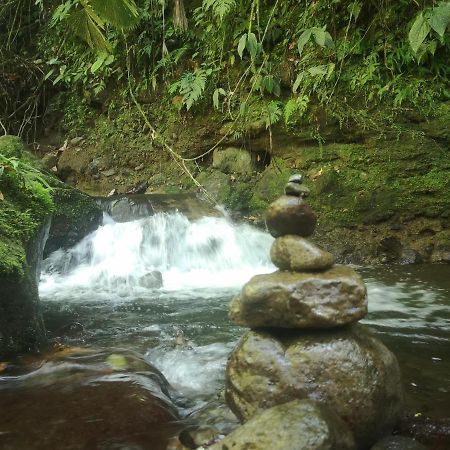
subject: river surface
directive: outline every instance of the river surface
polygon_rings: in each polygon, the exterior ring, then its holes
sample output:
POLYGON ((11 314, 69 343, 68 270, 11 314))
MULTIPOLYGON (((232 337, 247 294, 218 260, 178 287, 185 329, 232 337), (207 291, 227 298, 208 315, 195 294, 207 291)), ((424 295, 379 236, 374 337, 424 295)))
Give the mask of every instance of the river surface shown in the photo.
MULTIPOLYGON (((102 358, 114 367, 123 363, 122 355, 132 353, 139 364, 151 364, 163 373, 182 401, 182 414, 186 415, 216 399, 223 387, 227 355, 246 330, 233 324, 227 317, 228 303, 252 275, 276 270, 269 260, 270 235, 247 225, 235 225, 222 218, 206 218, 193 222, 180 214, 158 214, 151 217, 127 223, 115 223, 106 216, 103 226, 71 250, 54 252, 44 263, 40 292, 47 328, 55 341, 67 346, 92 350, 87 356, 74 356, 71 362, 101 365, 102 358), (154 270, 162 273, 162 288, 150 287, 155 278, 154 270)), ((408 411, 437 418, 448 417, 450 412, 450 266, 423 266, 355 267, 367 283, 369 295, 369 315, 362 322, 372 327, 387 346, 396 354, 402 370, 408 411)), ((51 386, 55 371, 67 362, 44 361, 13 374, 0 372, 0 397, 12 385, 34 377, 38 370, 40 378, 47 377, 46 385, 51 386)))

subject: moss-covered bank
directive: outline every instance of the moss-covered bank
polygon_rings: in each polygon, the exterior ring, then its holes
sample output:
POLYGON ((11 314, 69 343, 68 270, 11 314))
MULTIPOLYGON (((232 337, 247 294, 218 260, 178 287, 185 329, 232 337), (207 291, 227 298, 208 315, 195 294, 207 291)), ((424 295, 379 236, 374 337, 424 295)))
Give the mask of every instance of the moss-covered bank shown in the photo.
MULTIPOLYGON (((207 189, 209 196, 233 211, 262 224, 264 211, 272 200, 279 196, 289 175, 298 172, 305 174, 312 192, 309 200, 319 215, 319 235, 322 243, 333 250, 343 261, 366 262, 391 262, 450 261, 448 230, 450 205, 449 162, 448 156, 450 143, 447 131, 450 127, 449 103, 442 103, 434 118, 405 118, 386 127, 385 131, 347 127, 341 129, 334 123, 322 125, 321 133, 328 138, 320 143, 311 139, 308 124, 292 129, 275 125, 270 131, 262 124, 255 122, 251 133, 244 136, 225 135, 227 127, 216 114, 181 114, 157 101, 147 108, 160 118, 154 120, 164 140, 180 155, 189 159, 204 155, 195 161, 185 161, 186 166, 198 183, 207 189), (223 150, 231 146, 228 161, 223 150), (208 151, 221 139, 221 143, 216 150, 208 151), (238 161, 246 162, 240 167, 238 161)), ((85 137, 67 145, 56 165, 61 176, 83 190, 91 193, 105 195, 113 189, 123 193, 137 184, 146 184, 148 192, 180 192, 198 190, 193 181, 167 151, 146 129, 142 118, 132 106, 116 115, 99 116, 93 128, 85 130, 85 137)))
POLYGON ((72 239, 81 239, 95 224, 95 218, 101 218, 100 208, 85 195, 63 184, 53 176, 43 170, 39 161, 27 149, 19 138, 14 136, 2 136, 0 140, 0 320, 0 356, 28 351, 37 351, 45 341, 45 331, 39 307, 38 282, 42 257, 50 226, 52 214, 56 217, 56 224, 61 226, 50 230, 53 237, 50 242, 53 246, 61 246, 73 244, 72 239), (65 228, 59 229, 65 222, 65 228), (66 230, 72 230, 72 234, 66 230))

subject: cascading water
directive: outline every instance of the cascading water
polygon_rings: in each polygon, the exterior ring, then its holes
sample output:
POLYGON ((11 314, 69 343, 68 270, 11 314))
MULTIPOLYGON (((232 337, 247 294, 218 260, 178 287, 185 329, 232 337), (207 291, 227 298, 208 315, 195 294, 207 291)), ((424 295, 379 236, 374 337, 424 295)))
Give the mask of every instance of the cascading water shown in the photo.
POLYGON ((97 291, 102 290, 122 297, 131 296, 144 285, 141 278, 157 270, 162 274, 164 290, 180 290, 188 288, 208 288, 239 287, 254 274, 274 270, 268 256, 272 237, 247 225, 234 225, 222 218, 206 218, 193 222, 177 212, 173 214, 159 214, 140 220, 122 223, 115 223, 106 216, 104 225, 73 248, 67 251, 62 250, 55 252, 46 260, 40 288, 41 293, 45 298, 67 288, 91 288, 97 291))
POLYGON ((72 249, 56 251, 45 261, 40 286, 40 295, 49 316, 68 316, 68 325, 57 331, 63 336, 75 328, 73 324, 83 323, 83 328, 73 341, 77 342, 81 334, 92 344, 106 346, 114 345, 136 348, 147 356, 148 360, 161 370, 175 387, 187 394, 206 398, 218 389, 223 376, 226 357, 239 334, 238 328, 227 323, 227 306, 231 298, 252 275, 275 270, 268 256, 273 237, 264 232, 245 224, 236 225, 224 218, 206 217, 196 221, 190 221, 180 213, 164 214, 160 213, 140 220, 116 224, 109 216, 105 216, 104 224, 72 249), (149 287, 147 281, 156 272, 162 275, 162 288, 149 287))
MULTIPOLYGON (((183 214, 160 214, 127 223, 116 223, 106 216, 103 226, 70 250, 55 252, 45 261, 40 290, 47 326, 54 336, 69 344, 88 344, 101 348, 120 347, 133 349, 145 355, 146 359, 161 370, 173 386, 198 405, 213 398, 222 385, 227 355, 244 331, 228 320, 227 313, 229 301, 252 275, 276 270, 268 258, 272 239, 268 234, 247 225, 235 225, 222 218, 205 218, 190 222, 183 214), (162 288, 149 287, 147 282, 156 273, 162 274, 162 288)), ((369 317, 364 321, 377 329, 405 368, 406 390, 412 395, 411 408, 418 410, 424 406, 440 414, 448 403, 450 384, 447 375, 449 368, 448 342, 450 317, 449 285, 444 273, 447 268, 435 266, 429 271, 407 267, 361 269, 369 290, 369 317), (422 365, 428 369, 420 372, 411 369, 422 365)))

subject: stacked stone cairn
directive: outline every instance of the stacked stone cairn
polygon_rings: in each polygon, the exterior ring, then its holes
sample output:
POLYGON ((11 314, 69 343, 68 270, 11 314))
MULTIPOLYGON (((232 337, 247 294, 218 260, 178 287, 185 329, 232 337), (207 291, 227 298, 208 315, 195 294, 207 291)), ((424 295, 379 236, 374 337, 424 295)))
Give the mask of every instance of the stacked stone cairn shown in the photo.
MULTIPOLYGON (((324 446, 307 446, 303 448, 369 448, 382 436, 390 434, 401 413, 403 397, 399 367, 395 356, 364 326, 356 323, 367 314, 367 291, 362 279, 351 267, 334 264, 334 256, 308 240, 316 228, 316 215, 306 201, 309 191, 302 183, 302 175, 293 175, 285 187, 285 194, 269 206, 266 221, 269 232, 276 238, 271 249, 271 260, 280 269, 270 274, 257 275, 250 280, 230 305, 230 318, 238 324, 251 328, 241 339, 229 358, 225 393, 228 404, 241 421, 246 422, 272 407, 296 400, 313 401, 332 410, 352 432, 355 444, 332 442, 324 446)), ((292 449, 302 448, 291 442, 292 449)), ((342 431, 336 434, 342 437, 346 433, 342 431)))

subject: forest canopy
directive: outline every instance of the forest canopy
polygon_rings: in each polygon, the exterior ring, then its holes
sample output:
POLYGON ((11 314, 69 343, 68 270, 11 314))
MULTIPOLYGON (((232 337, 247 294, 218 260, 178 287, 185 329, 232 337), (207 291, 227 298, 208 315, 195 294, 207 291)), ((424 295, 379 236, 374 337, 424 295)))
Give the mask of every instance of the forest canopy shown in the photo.
POLYGON ((215 107, 227 120, 239 118, 240 132, 245 132, 246 122, 260 118, 268 127, 279 122, 290 128, 301 120, 318 121, 318 109, 342 124, 350 121, 366 128, 389 122, 392 116, 413 108, 425 116, 432 114, 436 103, 450 98, 449 84, 450 36, 448 32, 450 17, 450 2, 403 0, 322 0, 308 1, 170 0, 64 0, 7 0, 0 8, 0 95, 0 121, 5 132, 22 135, 32 133, 47 114, 51 98, 62 92, 66 96, 65 107, 82 121, 88 113, 80 103, 90 104, 95 98, 115 91, 118 99, 128 98, 127 91, 137 95, 155 92, 181 110, 196 112, 215 107), (77 108, 71 107, 71 98, 77 98, 77 108))

